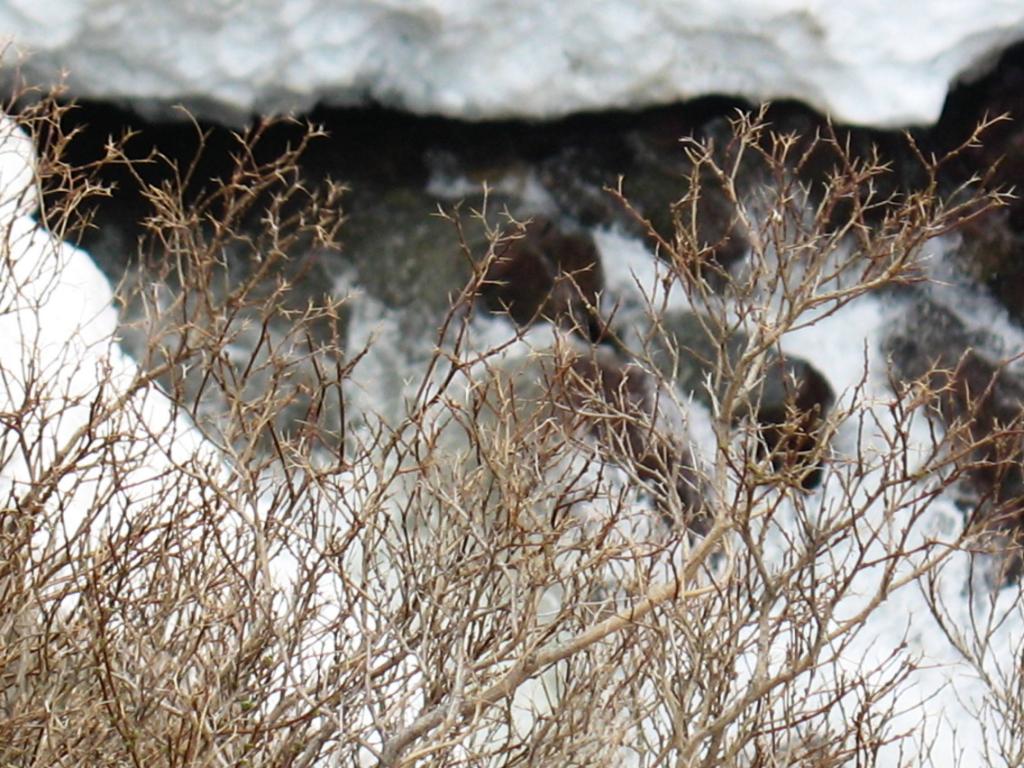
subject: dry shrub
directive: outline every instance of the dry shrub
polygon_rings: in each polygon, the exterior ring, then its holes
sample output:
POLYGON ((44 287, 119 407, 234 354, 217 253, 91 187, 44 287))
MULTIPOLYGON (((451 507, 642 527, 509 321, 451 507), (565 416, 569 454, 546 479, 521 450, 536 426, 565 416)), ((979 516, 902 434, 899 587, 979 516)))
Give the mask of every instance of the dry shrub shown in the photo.
MULTIPOLYGON (((941 619, 940 573, 970 540, 971 530, 938 537, 927 525, 934 504, 1004 432, 932 427, 944 393, 926 377, 878 399, 865 376, 809 431, 804 411, 772 428, 801 438, 799 451, 773 455, 751 417, 783 337, 879 289, 920 279, 924 244, 1002 201, 969 185, 950 196, 939 193, 940 159, 919 158, 931 183, 916 191, 879 200, 873 190, 887 169, 878 158, 854 159, 833 134, 814 142, 836 158, 833 173, 818 191, 799 182, 796 137, 773 134, 758 114, 738 117, 730 147, 686 145, 694 170, 689 194, 675 205, 676 232, 652 234, 664 262, 662 286, 648 294, 652 333, 597 349, 559 332, 548 349, 529 348, 523 334, 493 348, 478 348, 471 330, 489 267, 524 228, 491 229, 486 252, 460 245, 474 272, 438 329, 435 352, 416 379, 398 420, 346 412, 346 392, 366 350, 347 349, 337 330, 342 307, 333 300, 291 307, 287 274, 297 253, 337 247, 342 188, 304 189, 296 166, 304 144, 264 161, 256 152, 266 125, 239 135, 230 179, 190 197, 183 194, 197 168, 172 168, 168 184, 143 186, 151 206, 137 280, 121 286, 121 302, 142 308, 133 363, 108 342, 88 361, 99 381, 60 390, 61 377, 30 364, 39 351, 27 344, 22 367, 5 364, 3 475, 9 488, 0 519, 0 761, 7 765, 545 765, 868 766, 925 737, 909 729, 899 701, 916 669, 898 644, 849 671, 865 621, 892 595, 924 584, 941 619), (682 290, 722 349, 709 386, 713 444, 700 460, 685 433, 690 405, 653 361, 668 289, 682 290), (702 178, 724 190, 752 251, 735 272, 718 266, 696 234, 702 178), (823 493, 804 492, 804 473, 823 465, 823 493), (739 184, 752 163, 761 180, 753 194, 739 184), (737 327, 747 334, 738 355, 725 352, 737 327), (834 445, 841 431, 873 439, 834 445)), ((51 196, 40 220, 64 238, 90 194, 90 170, 62 165, 59 111, 45 101, 19 119, 51 148, 38 170, 51 196)), ((989 675, 991 701, 1017 744, 1024 743, 1016 681, 989 675)), ((18 250, 8 241, 2 268, 15 295, 31 293, 15 278, 18 250)), ((958 649, 985 670, 985 647, 949 628, 958 649)), ((118 141, 103 161, 135 167, 118 141)), ((81 367, 82 350, 68 344, 58 362, 81 367)), ((907 747, 905 763, 924 759, 907 747)))

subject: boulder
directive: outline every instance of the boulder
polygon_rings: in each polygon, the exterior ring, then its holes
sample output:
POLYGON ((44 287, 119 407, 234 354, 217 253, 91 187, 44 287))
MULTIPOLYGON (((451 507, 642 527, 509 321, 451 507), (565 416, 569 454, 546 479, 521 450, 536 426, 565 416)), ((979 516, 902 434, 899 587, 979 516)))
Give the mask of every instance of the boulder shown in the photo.
POLYGON ((681 522, 698 535, 707 531, 709 521, 702 511, 703 500, 700 480, 686 442, 685 420, 667 393, 659 392, 656 378, 636 364, 626 363, 615 351, 597 346, 588 353, 575 356, 563 376, 555 378, 560 388, 555 392, 611 459, 630 468, 635 475, 647 484, 662 515, 671 522, 681 522))
POLYGON ((481 295, 491 312, 506 313, 520 326, 526 326, 540 319, 545 319, 576 331, 589 340, 598 342, 605 336, 605 328, 599 312, 600 296, 604 286, 602 266, 595 243, 588 234, 562 231, 555 223, 544 217, 535 217, 526 227, 521 237, 507 242, 499 251, 487 270, 481 295))
POLYGON ((935 394, 942 422, 949 429, 962 426, 956 433, 961 447, 966 449, 966 496, 962 501, 968 512, 968 523, 981 532, 993 534, 1004 557, 1002 577, 1007 580, 1019 578, 1024 562, 1019 552, 1024 538, 1024 445, 1020 436, 1024 413, 1024 376, 1019 370, 1008 368, 999 355, 999 340, 985 332, 972 330, 952 311, 923 298, 912 307, 889 336, 884 345, 896 378, 905 382, 923 380, 935 394))
POLYGON ((994 298, 1002 304, 1016 321, 1024 322, 1024 228, 1013 223, 1018 214, 1013 208, 1017 205, 1012 203, 1012 207, 992 210, 969 222, 959 230, 961 239, 955 253, 964 272, 976 281, 986 287, 994 298))
MULTIPOLYGON (((561 509, 598 500, 602 488, 621 487, 621 478, 605 473, 604 466, 619 466, 629 475, 628 487, 646 493, 662 520, 670 526, 681 525, 698 534, 707 531, 700 477, 688 447, 687 421, 684 413, 658 387, 655 377, 638 365, 625 362, 618 353, 601 345, 585 349, 582 344, 574 348, 532 350, 526 355, 515 353, 489 362, 472 393, 474 438, 466 441, 462 430, 454 430, 457 453, 477 461, 481 453, 501 456, 514 462, 527 455, 552 472, 551 484, 568 484, 575 489, 561 509), (584 478, 581 473, 590 471, 601 476, 584 478), (516 447, 510 459, 509 445, 516 447)), ((487 462, 487 472, 493 471, 493 462, 487 462)))
MULTIPOLYGON (((728 268, 746 254, 749 244, 731 202, 727 198, 718 179, 709 172, 699 173, 700 191, 695 214, 679 203, 689 192, 695 170, 681 143, 681 137, 692 135, 702 136, 708 124, 725 128, 727 145, 731 136, 727 121, 719 119, 702 122, 708 111, 728 109, 726 104, 716 102, 706 108, 653 110, 629 119, 611 117, 603 131, 573 133, 565 145, 551 152, 541 163, 539 176, 549 195, 566 214, 589 226, 615 226, 641 237, 649 236, 648 226, 671 243, 675 237, 677 220, 686 234, 694 230, 698 246, 721 267, 728 268), (606 189, 616 189, 621 178, 623 194, 642 222, 606 189)), ((722 154, 721 161, 728 162, 729 158, 722 154)))
POLYGON ((834 392, 825 377, 807 361, 790 356, 773 356, 767 367, 754 412, 754 417, 776 470, 797 469, 800 485, 807 490, 817 487, 821 483, 823 467, 820 462, 813 461, 810 456, 819 446, 823 421, 834 403, 834 392))
POLYGON ((348 218, 341 232, 344 259, 354 270, 356 281, 376 298, 390 307, 411 309, 417 324, 427 319, 436 323, 469 278, 470 272, 460 246, 456 226, 436 215, 439 200, 414 186, 396 186, 389 188, 362 191, 347 211, 348 218))
MULTIPOLYGON (((808 362, 798 357, 769 352, 763 377, 736 413, 736 421, 751 418, 757 427, 765 450, 770 456, 776 472, 793 471, 798 484, 809 490, 821 483, 822 465, 809 457, 819 453, 823 424, 836 398, 826 378, 808 362)), ((735 330, 723 342, 713 337, 707 319, 691 312, 667 312, 662 319, 665 336, 660 349, 655 350, 654 359, 664 374, 672 379, 684 395, 691 396, 710 407, 715 403, 707 384, 716 382, 716 368, 720 359, 726 365, 737 359, 746 346, 747 336, 735 330)), ((721 396, 722 381, 715 397, 721 396)))

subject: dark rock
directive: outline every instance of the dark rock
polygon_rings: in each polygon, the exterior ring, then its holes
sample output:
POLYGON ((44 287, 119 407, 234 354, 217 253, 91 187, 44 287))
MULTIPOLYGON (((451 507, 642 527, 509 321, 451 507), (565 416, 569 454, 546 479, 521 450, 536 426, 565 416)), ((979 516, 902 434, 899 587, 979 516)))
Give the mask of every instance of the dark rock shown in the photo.
POLYGON ((1024 537, 1024 472, 1021 431, 1024 414, 1024 375, 1007 367, 992 350, 998 349, 998 340, 984 332, 972 331, 951 311, 922 298, 910 311, 886 341, 885 346, 895 376, 904 382, 921 381, 934 393, 943 424, 954 434, 958 448, 966 449, 965 462, 967 489, 970 495, 968 524, 981 532, 996 534, 1004 559, 1003 579, 1018 579, 1023 563, 1019 553, 1024 537))
MULTIPOLYGON (((809 363, 797 357, 770 352, 761 384, 751 394, 745 408, 739 408, 735 417, 737 421, 751 416, 758 427, 764 447, 777 471, 790 470, 797 473, 798 483, 805 489, 813 489, 821 482, 822 465, 810 460, 819 450, 823 424, 834 402, 834 393, 826 378, 809 363)), ((662 324, 675 352, 666 348, 656 352, 655 361, 666 375, 672 378, 683 393, 711 406, 713 401, 706 382, 719 382, 716 398, 724 394, 724 377, 714 375, 719 361, 729 370, 748 344, 745 334, 732 330, 724 342, 719 342, 710 320, 691 312, 673 312, 662 317, 662 324)))
POLYGON ((834 392, 823 375, 807 362, 794 357, 777 357, 769 363, 758 399, 755 418, 776 470, 806 468, 801 472, 800 485, 809 491, 821 483, 823 467, 820 463, 811 463, 813 454, 818 447, 823 420, 834 403, 834 392))
POLYGON ((541 166, 540 177, 548 192, 566 214, 589 226, 618 226, 638 236, 649 236, 648 228, 605 188, 616 189, 621 178, 624 195, 631 206, 664 239, 674 242, 678 225, 686 235, 695 229, 696 247, 706 249, 704 257, 725 270, 745 255, 749 243, 737 219, 733 205, 727 198, 718 179, 709 172, 697 173, 701 191, 694 211, 679 202, 689 193, 695 170, 681 143, 681 138, 693 132, 692 127, 675 120, 652 120, 644 127, 635 126, 598 144, 568 146, 545 160, 541 166))
MULTIPOLYGON (((932 137, 934 152, 940 155, 955 148, 969 137, 982 119, 1005 115, 1010 118, 990 126, 976 145, 960 153, 944 166, 941 178, 945 190, 954 191, 971 179, 981 180, 982 188, 1009 190, 1018 186, 1024 171, 1024 46, 1018 45, 1008 51, 991 74, 968 86, 962 86, 951 93, 932 137)), ((958 254, 965 271, 991 290, 992 294, 1005 305, 1015 320, 1024 321, 1024 200, 1018 195, 1008 201, 1006 208, 989 213, 961 228, 962 242, 958 254)))
MULTIPOLYGON (((793 173, 807 192, 810 204, 816 207, 824 198, 825 190, 837 179, 848 175, 850 166, 862 168, 884 163, 886 172, 873 175, 870 183, 844 189, 833 203, 828 222, 833 226, 844 226, 852 216, 863 216, 868 223, 881 223, 891 208, 887 201, 908 189, 920 188, 928 179, 904 134, 900 132, 874 130, 866 127, 837 126, 802 103, 782 101, 771 104, 765 118, 771 130, 762 133, 761 148, 765 154, 777 153, 776 136, 787 136, 789 143, 786 152, 788 172, 793 173), (860 205, 854 206, 854 199, 859 199, 860 205)), ((764 165, 755 161, 760 167, 762 181, 768 186, 777 187, 764 165)), ((923 139, 916 136, 919 146, 923 139)), ((754 176, 751 169, 746 175, 754 176)))
POLYGON ((891 363, 893 374, 902 381, 910 381, 924 377, 934 368, 953 370, 967 349, 991 350, 999 344, 998 339, 983 331, 972 330, 952 311, 918 294, 910 308, 893 327, 883 343, 883 350, 891 363))
POLYGON ((580 413, 586 427, 614 461, 629 466, 641 480, 649 484, 657 506, 668 520, 675 521, 677 509, 682 515, 684 524, 697 534, 706 533, 709 522, 702 512, 702 493, 692 457, 678 432, 683 429, 681 416, 676 420, 667 418, 668 402, 660 397, 656 380, 651 374, 635 364, 624 363, 611 350, 596 348, 592 353, 575 357, 563 379, 564 399, 573 413, 580 413))
MULTIPOLYGON (((692 231, 696 239, 687 246, 704 251, 702 260, 712 262, 722 269, 727 269, 744 256, 750 245, 736 215, 735 206, 728 198, 719 178, 707 168, 696 170, 682 147, 681 136, 649 131, 635 131, 627 137, 633 152, 633 162, 624 179, 624 191, 628 200, 645 216, 660 236, 670 242, 675 242, 678 233, 684 236, 682 242, 686 243, 692 231), (694 183, 699 184, 700 191, 694 207, 685 199, 694 183)), ((731 134, 727 121, 714 119, 705 131, 723 132, 714 139, 722 142, 721 160, 726 161, 731 134)), ((747 180, 745 176, 739 180, 741 185, 747 180)))
POLYGON ((460 247, 457 230, 452 223, 432 214, 437 212, 437 200, 418 188, 395 187, 390 189, 364 190, 353 199, 342 234, 345 259, 354 267, 357 282, 387 306, 411 309, 419 324, 428 317, 436 321, 450 305, 451 298, 465 285, 470 273, 460 247))
POLYGON ((1024 564, 1021 549, 1024 544, 1024 454, 1020 435, 1024 413, 1024 379, 1007 371, 1001 364, 969 349, 952 372, 944 407, 947 421, 952 417, 963 421, 966 427, 960 438, 964 445, 972 448, 969 478, 977 494, 977 502, 970 516, 969 525, 995 536, 996 547, 1003 557, 1001 580, 1005 582, 1019 580, 1024 564))
POLYGON ((1024 320, 1024 227, 1013 224, 1014 211, 1010 207, 990 211, 960 228, 961 242, 956 254, 964 271, 979 283, 987 287, 991 293, 1009 312, 1018 321, 1024 320))
POLYGON ((490 265, 482 291, 483 299, 490 310, 497 313, 506 313, 519 325, 526 326, 539 319, 545 319, 576 330, 584 337, 594 342, 601 341, 605 334, 605 328, 599 312, 600 295, 604 286, 600 256, 592 239, 585 234, 564 232, 546 218, 536 217, 527 226, 522 237, 509 242, 490 265))
POLYGON ((621 205, 605 188, 614 188, 619 174, 630 166, 629 152, 620 140, 600 146, 571 144, 560 149, 541 161, 538 174, 539 179, 560 210, 582 224, 589 227, 619 225, 640 234, 621 205))

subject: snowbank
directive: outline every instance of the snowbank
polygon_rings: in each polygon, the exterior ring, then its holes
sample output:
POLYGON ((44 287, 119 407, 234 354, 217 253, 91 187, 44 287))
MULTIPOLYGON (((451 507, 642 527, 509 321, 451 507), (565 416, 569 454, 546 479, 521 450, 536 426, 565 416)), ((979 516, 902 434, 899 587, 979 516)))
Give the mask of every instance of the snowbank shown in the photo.
POLYGON ((130 100, 139 108, 162 109, 177 101, 221 119, 240 120, 250 111, 268 112, 307 108, 319 99, 334 104, 384 103, 419 112, 473 119, 508 117, 544 118, 584 110, 650 105, 707 94, 730 94, 755 100, 794 97, 848 122, 887 126, 934 121, 952 80, 990 62, 1005 46, 1024 38, 1024 6, 1013 0, 912 0, 901 5, 878 0, 825 3, 808 0, 729 0, 720 4, 695 0, 558 0, 366 0, 213 0, 201 3, 148 0, 6 0, 0 3, 0 28, 16 42, 6 56, 9 63, 21 52, 31 53, 25 67, 30 76, 53 79, 65 68, 75 96, 130 100))
POLYGON ((171 508, 196 492, 173 477, 187 467, 198 477, 223 471, 219 457, 191 425, 177 416, 165 395, 151 382, 140 380, 137 364, 123 353, 116 338, 118 323, 110 284, 87 253, 68 244, 38 225, 32 215, 39 205, 33 144, 24 131, 6 116, 0 116, 0 407, 3 420, 0 441, 0 504, 35 519, 37 548, 77 539, 80 532, 99 526, 107 530, 139 523, 137 509, 153 505, 171 508))

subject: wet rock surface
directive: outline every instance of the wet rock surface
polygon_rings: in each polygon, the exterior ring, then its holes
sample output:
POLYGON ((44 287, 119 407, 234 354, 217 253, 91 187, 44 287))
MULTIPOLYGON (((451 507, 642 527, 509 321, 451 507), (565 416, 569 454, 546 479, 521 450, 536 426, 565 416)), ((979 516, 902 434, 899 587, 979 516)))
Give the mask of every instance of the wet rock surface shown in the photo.
POLYGON ((710 522, 703 513, 700 480, 687 446, 688 439, 682 414, 676 412, 673 400, 665 393, 659 391, 659 384, 653 376, 638 365, 626 362, 616 353, 608 349, 596 348, 589 354, 575 356, 563 381, 561 395, 573 410, 581 409, 590 415, 585 418, 589 430, 610 452, 610 458, 628 467, 634 475, 647 484, 654 498, 656 507, 669 523, 681 523, 696 533, 706 533, 710 522))
POLYGON ((551 196, 568 215, 589 226, 616 226, 644 238, 652 237, 651 230, 670 242, 674 239, 677 224, 694 231, 698 246, 707 248, 710 256, 725 268, 735 264, 745 253, 749 244, 720 183, 711 173, 695 171, 692 161, 687 156, 682 139, 687 136, 706 137, 707 131, 729 126, 718 110, 728 110, 727 103, 708 102, 688 116, 671 111, 658 111, 634 125, 626 125, 621 131, 599 139, 587 137, 554 153, 540 164, 540 178, 551 196), (695 174, 700 178, 701 194, 692 208, 684 203, 695 174), (632 210, 609 191, 620 189, 632 210))
POLYGON ((1021 424, 1024 419, 1024 371, 1008 365, 1000 353, 1000 339, 984 331, 973 330, 951 310, 922 298, 917 301, 895 327, 886 342, 885 351, 892 361, 893 372, 902 382, 923 381, 938 397, 939 413, 946 430, 956 430, 958 444, 967 450, 972 465, 967 475, 966 495, 963 502, 969 523, 984 531, 993 532, 1006 539, 1000 546, 1007 555, 1003 576, 1008 579, 1019 577, 1024 563, 1018 550, 1024 539, 1024 442, 1021 437, 1021 424))
POLYGON ((486 273, 482 294, 488 308, 494 313, 506 313, 522 327, 539 320, 547 320, 563 326, 596 343, 606 334, 600 312, 600 297, 605 287, 600 256, 592 237, 582 232, 566 232, 546 217, 535 217, 525 228, 521 236, 507 243, 498 250, 486 273))
MULTIPOLYGON (((797 473, 798 484, 808 490, 820 484, 822 468, 818 461, 810 458, 822 438, 822 427, 835 401, 835 395, 826 378, 806 360, 793 356, 769 352, 761 382, 749 395, 748 409, 735 415, 737 419, 753 417, 775 470, 791 469, 797 473)), ((712 408, 712 392, 719 397, 729 383, 729 374, 747 346, 747 335, 734 330, 722 344, 712 321, 693 312, 671 312, 662 317, 666 340, 673 346, 656 350, 654 359, 665 375, 673 379, 682 392, 712 408)))
MULTIPOLYGON (((1016 359, 1020 352, 989 328, 969 323, 953 309, 916 290, 904 296, 910 306, 891 331, 883 349, 890 356, 897 386, 921 379, 938 392, 938 411, 943 425, 958 432, 973 465, 963 484, 961 504, 970 523, 994 539, 993 548, 1004 553, 1001 580, 1019 579, 1024 563, 1019 552, 1024 535, 1024 468, 1020 425, 1024 412, 1024 372, 1016 359)), ((954 157, 944 166, 939 180, 947 195, 974 178, 985 188, 1009 190, 1019 186, 1024 164, 1024 47, 1018 46, 1007 52, 990 76, 952 91, 938 125, 919 139, 924 149, 941 155, 965 141, 981 120, 1005 116, 983 132, 981 142, 954 157)), ((940 275, 961 290, 970 292, 981 286, 1019 324, 1024 318, 1024 203, 1019 195, 1008 199, 1007 205, 967 221, 958 231, 952 273, 940 275)))
MULTIPOLYGON (((941 119, 933 132, 932 144, 939 151, 947 151, 966 139, 977 124, 984 119, 1000 119, 985 131, 979 144, 958 156, 945 170, 943 181, 951 189, 973 177, 981 179, 988 188, 1018 190, 1024 171, 1024 46, 1017 46, 1006 53, 993 73, 977 82, 953 91, 949 97, 941 119)), ((1024 201, 1018 192, 1003 209, 990 212, 962 228, 959 258, 963 269, 972 279, 987 287, 995 298, 1001 302, 1018 322, 1024 321, 1024 201)))
MULTIPOLYGON (((342 253, 331 268, 341 272, 348 264, 359 283, 388 306, 419 306, 436 315, 453 292, 461 288, 468 274, 454 225, 432 214, 458 206, 470 245, 479 248, 483 239, 472 212, 485 210, 489 226, 510 226, 504 212, 520 220, 542 217, 569 235, 594 227, 616 228, 646 238, 649 226, 670 242, 679 223, 726 270, 744 256, 749 244, 720 181, 706 171, 697 174, 703 187, 694 207, 682 205, 696 170, 680 139, 690 136, 715 142, 717 160, 728 165, 731 159, 729 120, 743 104, 732 99, 708 98, 688 104, 640 112, 579 116, 548 124, 501 123, 469 124, 434 118, 416 118, 382 110, 321 110, 309 115, 329 136, 312 142, 303 158, 303 182, 312 187, 328 178, 345 183, 342 253), (612 193, 620 183, 633 212, 612 193)), ((69 112, 67 129, 79 130, 66 159, 84 164, 101 158, 108 137, 139 129, 128 145, 130 156, 143 157, 157 149, 179 168, 186 167, 201 144, 205 149, 188 194, 197 194, 228 174, 234 139, 225 129, 205 125, 202 143, 194 126, 178 124, 149 125, 134 115, 87 103, 69 112)), ((113 169, 100 179, 117 187, 117 203, 100 204, 94 213, 95 227, 83 231, 81 241, 116 278, 133 251, 146 205, 130 175, 113 169)), ((807 109, 784 103, 768 111, 771 125, 810 138, 824 123, 807 109)), ((288 123, 272 126, 261 141, 259 157, 267 157, 297 141, 303 127, 288 123)), ((810 189, 820 187, 835 163, 825 155, 816 162, 805 162, 799 171, 810 189)), ((858 130, 841 133, 862 154, 888 135, 858 130)), ((765 182, 755 161, 747 160, 739 182, 743 192, 765 182)), ((169 179, 169 169, 152 163, 142 167, 148 182, 160 183, 169 179)))
POLYGON ((460 245, 454 224, 438 215, 438 201, 420 189, 404 187, 381 190, 354 200, 342 236, 342 263, 348 265, 357 284, 388 306, 415 308, 421 322, 426 316, 441 317, 451 302, 452 296, 468 280, 470 269, 460 245))
POLYGON ((1016 215, 1013 209, 1004 209, 989 212, 961 229, 961 242, 957 252, 962 268, 970 278, 987 287, 993 296, 1004 305, 1017 321, 1024 319, 1024 227, 1013 223, 1016 215))

